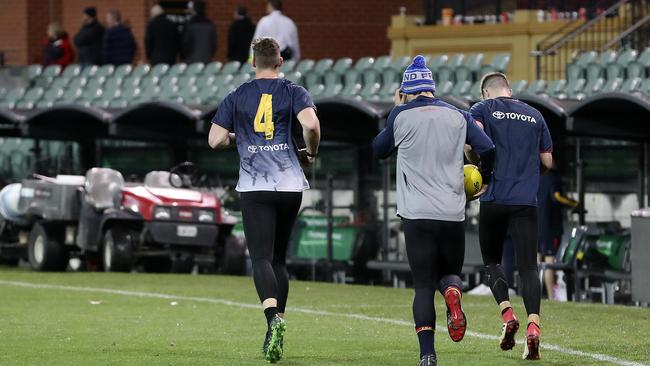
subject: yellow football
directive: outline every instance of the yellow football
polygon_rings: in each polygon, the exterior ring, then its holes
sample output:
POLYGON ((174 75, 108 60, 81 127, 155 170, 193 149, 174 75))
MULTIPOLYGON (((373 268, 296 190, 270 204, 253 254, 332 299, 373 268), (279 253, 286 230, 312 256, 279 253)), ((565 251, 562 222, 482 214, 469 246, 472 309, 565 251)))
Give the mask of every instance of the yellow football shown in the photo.
POLYGON ((473 196, 479 192, 482 186, 482 176, 477 166, 472 164, 468 164, 464 166, 464 183, 466 196, 467 200, 474 200, 473 196))

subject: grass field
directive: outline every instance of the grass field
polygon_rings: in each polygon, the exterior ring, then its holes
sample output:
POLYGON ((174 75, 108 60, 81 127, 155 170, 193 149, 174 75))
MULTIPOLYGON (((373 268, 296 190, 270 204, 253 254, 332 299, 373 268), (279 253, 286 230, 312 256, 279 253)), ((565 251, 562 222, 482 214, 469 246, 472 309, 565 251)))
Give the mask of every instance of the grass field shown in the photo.
MULTIPOLYGON (((43 274, 0 267, 0 365, 265 365, 260 352, 265 325, 250 278, 210 276, 82 273, 43 274)), ((292 282, 287 320, 288 329, 285 341, 285 355, 279 365, 417 365, 417 343, 411 323, 411 290, 298 282, 292 282)), ((635 366, 650 363, 650 310, 626 307, 544 302, 543 307, 542 341, 547 348, 542 350, 542 365, 598 365, 613 364, 635 366)), ((460 344, 452 343, 445 331, 437 331, 436 344, 440 365, 517 365, 527 363, 521 360, 522 342, 511 352, 499 351, 495 338, 500 330, 498 310, 492 298, 465 296, 464 305, 471 331, 460 344)), ((444 325, 443 302, 437 296, 438 325, 444 325)), ((520 299, 515 299, 516 309, 522 317, 524 313, 520 299)))

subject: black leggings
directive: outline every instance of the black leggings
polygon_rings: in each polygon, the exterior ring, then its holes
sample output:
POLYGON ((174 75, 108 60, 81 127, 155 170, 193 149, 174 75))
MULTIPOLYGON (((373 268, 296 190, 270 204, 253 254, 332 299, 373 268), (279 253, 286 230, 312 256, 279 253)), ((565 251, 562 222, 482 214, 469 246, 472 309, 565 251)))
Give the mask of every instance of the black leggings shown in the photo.
POLYGON ((507 280, 500 264, 502 260, 503 244, 508 232, 512 238, 517 266, 521 282, 521 291, 528 314, 539 314, 541 299, 541 284, 538 273, 537 250, 538 235, 537 212, 536 207, 529 206, 504 205, 487 202, 482 202, 480 207, 479 224, 479 238, 484 263, 487 267, 488 280, 496 301, 500 303, 504 301, 509 301, 507 280))
POLYGON ((286 258, 288 245, 292 231, 302 200, 302 192, 276 192, 257 191, 255 192, 241 192, 241 205, 244 229, 247 244, 252 263, 255 286, 261 302, 270 298, 278 299, 278 310, 281 314, 285 311, 289 288, 288 274, 286 268, 286 258))
POLYGON ((462 290, 462 281, 459 276, 462 270, 464 260, 465 238, 464 223, 421 219, 402 219, 408 259, 412 274, 415 291, 415 295, 413 303, 413 314, 416 327, 429 326, 435 326, 434 294, 436 289, 443 293, 446 288, 452 286, 462 290))

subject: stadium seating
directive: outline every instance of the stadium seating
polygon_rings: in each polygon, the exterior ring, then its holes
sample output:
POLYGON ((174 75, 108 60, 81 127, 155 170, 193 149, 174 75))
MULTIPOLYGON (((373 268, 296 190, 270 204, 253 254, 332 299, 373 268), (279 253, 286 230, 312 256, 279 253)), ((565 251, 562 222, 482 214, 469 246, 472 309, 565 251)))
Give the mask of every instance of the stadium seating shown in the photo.
MULTIPOLYGON (((0 89, 0 109, 32 109, 72 103, 107 108, 119 108, 152 100, 172 101, 197 106, 212 106, 222 100, 231 90, 254 77, 254 70, 250 64, 241 64, 235 61, 224 64, 219 62, 149 66, 151 65, 93 66, 84 68, 73 64, 63 70, 57 65, 45 67, 33 64, 26 68, 25 78, 29 88, 0 89)), ((583 99, 597 93, 620 92, 650 95, 650 47, 642 51, 630 50, 580 53, 567 65, 565 79, 548 81, 544 80, 519 80, 511 82, 514 95, 525 93, 551 96, 560 99, 583 99)), ((350 58, 291 61, 285 62, 281 70, 284 77, 307 88, 315 98, 339 96, 349 98, 390 102, 401 81, 403 71, 411 61, 410 57, 362 57, 355 61, 350 58)), ((434 73, 438 95, 452 95, 471 100, 480 100, 479 80, 483 73, 490 71, 506 71, 510 60, 510 54, 496 54, 487 64, 483 53, 471 54, 437 55, 427 56, 427 64, 434 73)))

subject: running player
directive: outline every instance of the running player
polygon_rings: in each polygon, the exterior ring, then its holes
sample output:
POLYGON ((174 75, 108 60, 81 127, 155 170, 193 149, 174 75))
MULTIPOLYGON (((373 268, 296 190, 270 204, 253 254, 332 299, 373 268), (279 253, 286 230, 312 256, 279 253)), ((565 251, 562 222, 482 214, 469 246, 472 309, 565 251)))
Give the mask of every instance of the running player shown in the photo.
MULTIPOLYGON (((481 156, 481 168, 484 184, 489 183, 492 169, 494 145, 470 115, 434 97, 435 87, 431 72, 426 66, 424 56, 416 56, 404 74, 401 89, 396 92, 396 106, 391 112, 384 128, 373 141, 373 150, 378 158, 387 158, 397 149, 397 211, 402 220, 405 236, 407 255, 412 273, 415 290, 413 305, 413 314, 420 347, 420 366, 435 366, 437 362, 434 344, 435 319, 434 296, 436 288, 443 294, 447 308, 447 324, 450 337, 458 343, 465 335, 466 319, 461 307, 461 296, 462 282, 459 276, 463 267, 465 242, 464 222, 466 201, 463 173, 463 149, 466 142, 481 156)), ((484 188, 476 196, 485 193, 484 188)))
POLYGON ((508 230, 512 237, 521 285, 520 289, 528 315, 526 342, 523 358, 532 360, 539 359, 541 283, 539 278, 537 256, 537 195, 541 169, 549 169, 552 165, 552 142, 545 120, 537 110, 518 100, 511 97, 512 93, 506 75, 499 73, 489 73, 483 77, 480 84, 483 101, 473 105, 469 113, 482 124, 487 134, 496 145, 494 175, 486 194, 481 197, 479 220, 479 237, 483 259, 487 269, 490 288, 501 310, 504 325, 500 341, 501 350, 511 350, 515 344, 515 337, 519 324, 509 300, 508 286, 501 264, 504 239, 508 230))
POLYGON ((283 63, 278 44, 273 38, 260 38, 253 42, 253 65, 256 70, 256 78, 242 85, 226 97, 217 110, 209 135, 209 143, 212 148, 224 148, 236 144, 240 158, 239 182, 236 189, 241 193, 241 202, 244 230, 252 263, 254 281, 268 324, 263 350, 266 360, 275 363, 283 356, 283 335, 286 328, 284 314, 288 295, 289 285, 286 261, 287 248, 291 232, 301 204, 302 192, 310 187, 299 163, 312 164, 317 154, 320 137, 320 125, 312 98, 304 88, 285 79, 278 78, 279 70, 283 63), (302 126, 306 149, 298 153, 291 137, 292 127, 296 118, 302 126))

